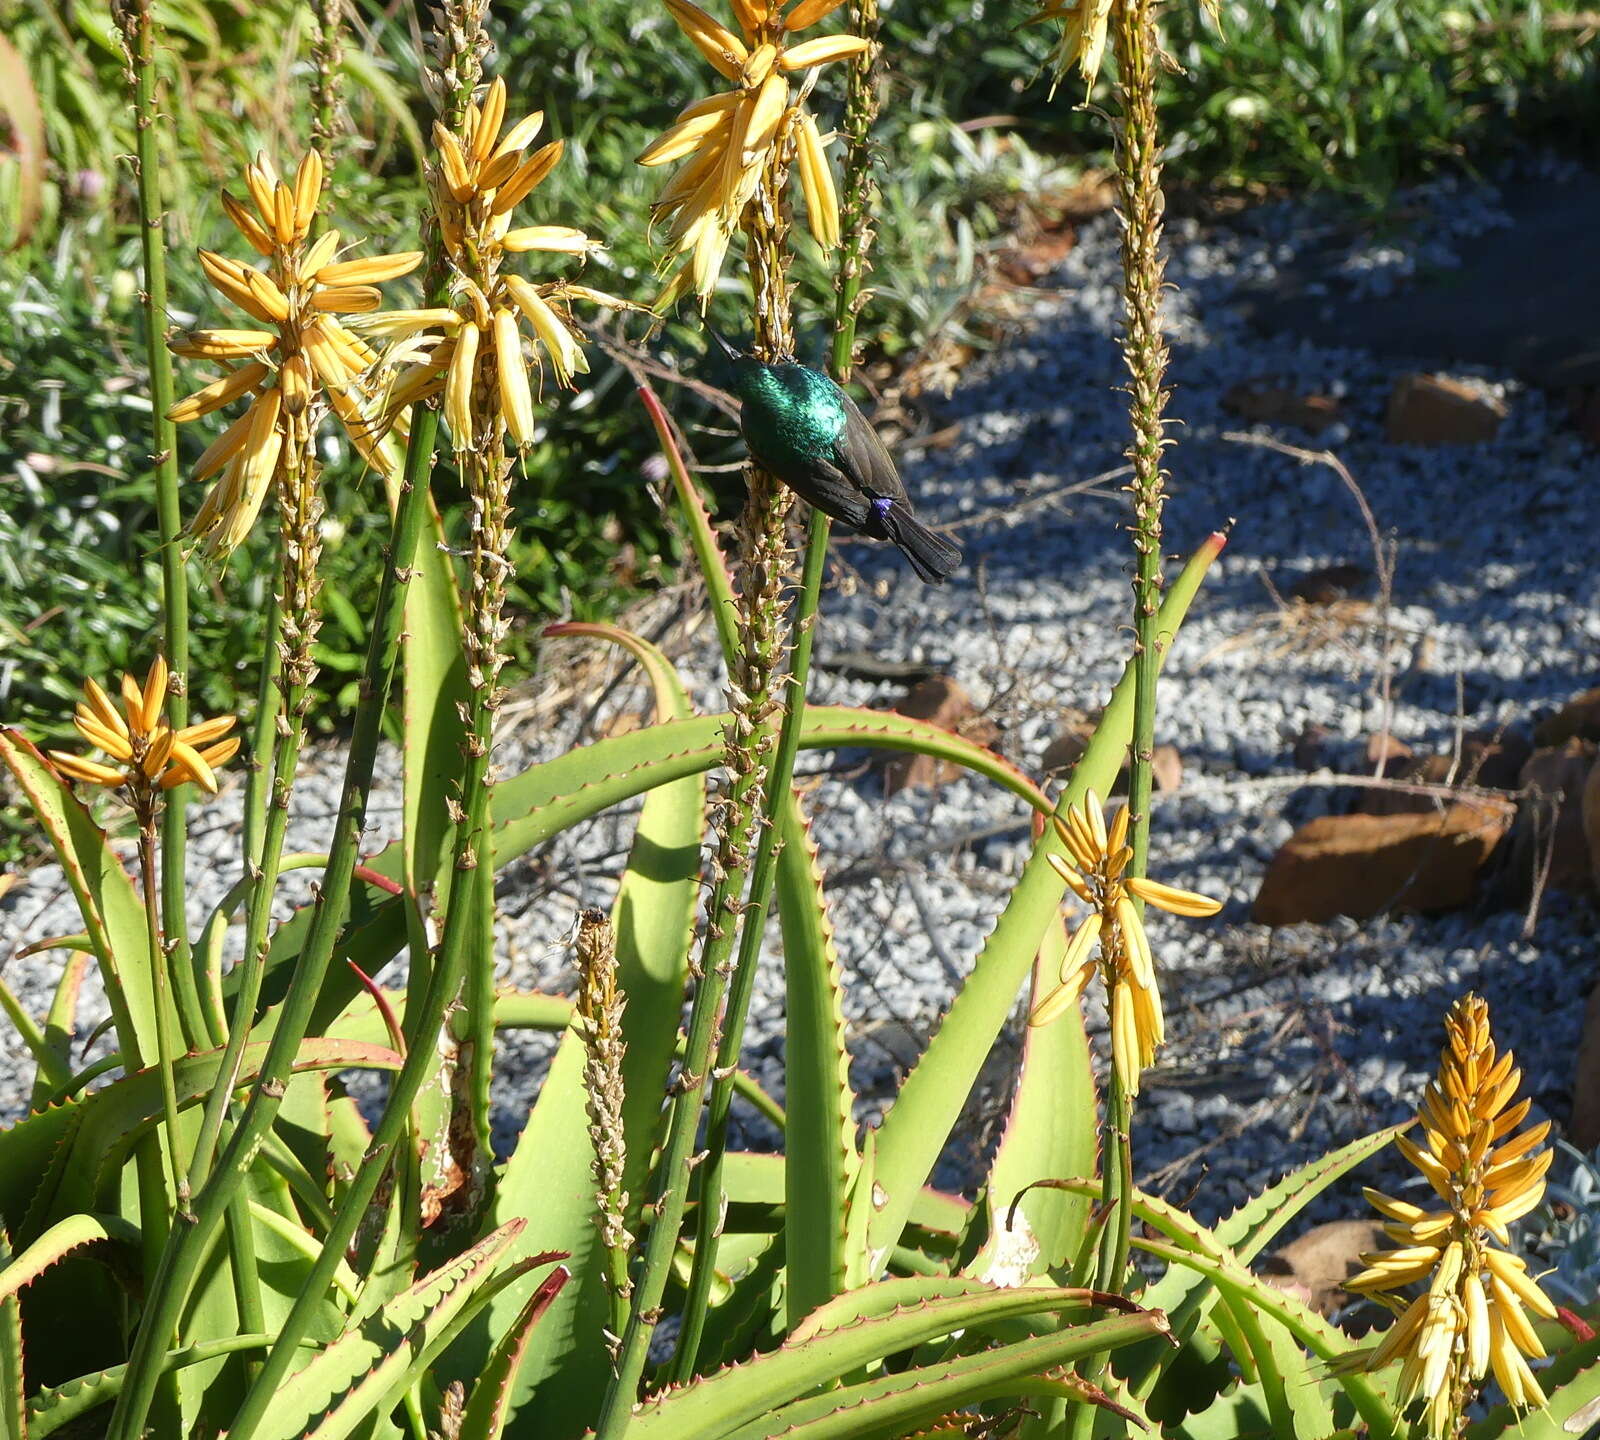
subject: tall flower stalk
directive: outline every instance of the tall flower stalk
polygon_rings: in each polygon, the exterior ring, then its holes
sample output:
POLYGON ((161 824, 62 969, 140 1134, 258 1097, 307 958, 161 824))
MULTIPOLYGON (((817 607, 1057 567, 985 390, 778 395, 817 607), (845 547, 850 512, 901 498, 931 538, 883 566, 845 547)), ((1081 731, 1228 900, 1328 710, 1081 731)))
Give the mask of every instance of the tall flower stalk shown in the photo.
POLYGON ((513 226, 515 211, 558 165, 565 146, 559 138, 533 148, 543 124, 543 111, 507 123, 505 81, 497 79, 450 124, 434 123, 436 156, 427 181, 448 270, 447 306, 383 316, 374 329, 401 342, 415 360, 398 379, 389 402, 396 410, 438 393, 470 508, 467 611, 464 633, 469 703, 451 885, 435 967, 458 971, 470 950, 478 958, 466 968, 466 1037, 457 1071, 463 1088, 456 1108, 466 1125, 452 1127, 457 1159, 467 1177, 466 1209, 475 1213, 486 1200, 490 1167, 490 1086, 494 1040, 493 864, 488 822, 494 719, 501 702, 499 676, 504 665, 515 459, 535 438, 534 373, 566 388, 589 369, 572 309, 575 300, 621 309, 626 302, 569 279, 531 281, 513 267, 523 256, 570 262, 602 248, 581 231, 561 225, 513 226))
MULTIPOLYGON (((369 800, 383 718, 399 652, 406 589, 426 517, 437 420, 435 410, 419 405, 411 416, 389 548, 377 594, 334 832, 303 944, 247 1102, 203 1184, 195 1187, 193 1221, 169 1232, 148 1290, 126 1373, 107 1431, 112 1440, 132 1440, 142 1434, 167 1368, 160 1361, 178 1332, 179 1321, 220 1224, 246 1202, 245 1180, 278 1113, 297 1053, 308 1029, 344 921, 369 800)), ((353 445, 375 463, 390 464, 368 408, 369 348, 354 338, 337 343, 339 384, 323 376, 329 406, 346 422, 353 445)), ((265 1408, 276 1376, 281 1378, 341 1256, 343 1241, 322 1252, 300 1304, 280 1331, 280 1341, 247 1398, 265 1408)), ((229 1044, 247 1028, 251 1014, 237 1003, 229 1044)), ((232 1433, 246 1434, 242 1411, 232 1433)), ((336 271, 338 284, 362 283, 336 271)), ((392 1141, 374 1159, 381 1163, 392 1149, 392 1141)), ((364 1206, 355 1203, 351 1224, 364 1206)))
MULTIPOLYGON (((170 667, 168 709, 172 722, 180 727, 187 721, 189 628, 186 562, 183 548, 175 426, 166 413, 175 396, 171 358, 164 343, 168 302, 164 229, 165 219, 157 129, 159 110, 155 56, 155 28, 150 0, 115 0, 113 14, 122 42, 133 107, 136 141, 135 165, 140 218, 146 358, 149 373, 157 529, 162 575, 162 648, 170 667)), ((189 954, 185 900, 187 823, 185 797, 177 796, 166 807, 161 818, 162 902, 167 918, 167 949, 157 962, 171 969, 187 1039, 193 1044, 207 1038, 189 954)))
MULTIPOLYGON (((686 1380, 693 1372, 718 1255, 723 1169, 733 1088, 775 877, 779 838, 779 816, 790 795, 804 711, 817 611, 831 528, 830 517, 815 507, 810 509, 801 578, 789 615, 790 650, 781 721, 764 794, 764 805, 725 1018, 717 1047, 706 1125, 705 1154, 697 1169, 700 1191, 690 1286, 675 1360, 678 1379, 686 1380)), ((871 237, 871 127, 876 114, 877 16, 875 0, 853 0, 850 28, 870 44, 851 59, 845 109, 846 156, 842 235, 838 261, 832 367, 838 380, 847 381, 853 365, 855 326, 871 237)))
POLYGON ((199 328, 168 342, 176 354, 223 365, 223 374, 166 411, 177 424, 197 421, 244 397, 249 405, 209 445, 195 464, 195 478, 213 482, 190 526, 215 557, 227 558, 252 530, 269 493, 277 502, 279 559, 275 606, 279 631, 274 675, 278 698, 266 815, 258 851, 246 853, 252 879, 246 908, 245 949, 222 1064, 222 1080, 207 1099, 189 1179, 197 1187, 209 1173, 264 975, 272 901, 276 888, 291 795, 317 668, 313 652, 320 621, 318 568, 323 508, 315 437, 328 414, 336 415, 359 453, 381 466, 395 463, 374 434, 376 353, 345 326, 340 316, 375 311, 383 300, 376 284, 408 274, 421 259, 421 252, 338 260, 340 234, 332 229, 310 239, 322 195, 324 166, 315 150, 304 155, 290 180, 279 179, 263 156, 245 168, 243 197, 223 191, 222 206, 250 248, 268 263, 260 269, 216 252, 200 251, 200 263, 215 289, 255 323, 251 328, 199 328))
MULTIPOLYGON (((745 470, 747 496, 739 531, 737 644, 729 675, 729 720, 722 736, 727 789, 718 804, 711 880, 682 1067, 676 1080, 656 1182, 654 1217, 613 1378, 597 1426, 601 1440, 613 1440, 627 1430, 694 1180, 699 1180, 701 1239, 674 1365, 680 1378, 693 1366, 709 1290, 721 1205, 719 1167, 697 1165, 695 1142, 720 1056, 738 1054, 743 1007, 729 1007, 729 988, 740 968, 734 951, 741 924, 759 927, 765 898, 749 891, 758 829, 767 809, 782 701, 783 595, 790 559, 786 525, 793 496, 776 478, 751 463, 745 470)), ((662 299, 693 291, 704 303, 712 292, 734 233, 744 234, 752 294, 753 354, 766 362, 794 356, 788 279, 789 223, 784 201, 792 168, 798 172, 813 234, 828 249, 838 241, 837 197, 819 133, 805 103, 817 67, 864 52, 865 39, 835 34, 796 43, 793 36, 838 8, 842 0, 732 0, 737 33, 688 0, 663 0, 681 29, 717 72, 736 87, 685 107, 676 125, 639 157, 646 166, 683 162, 656 205, 657 218, 669 220, 668 245, 677 270, 662 299), (791 76, 805 74, 800 93, 790 93, 791 76)), ((758 945, 743 968, 752 970, 758 945)))

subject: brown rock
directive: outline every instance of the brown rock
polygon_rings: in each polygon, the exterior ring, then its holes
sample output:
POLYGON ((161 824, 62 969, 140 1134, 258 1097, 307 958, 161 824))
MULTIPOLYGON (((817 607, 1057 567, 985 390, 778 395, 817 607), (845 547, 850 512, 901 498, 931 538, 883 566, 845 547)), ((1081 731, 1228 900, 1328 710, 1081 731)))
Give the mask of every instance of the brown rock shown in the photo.
MULTIPOLYGON (((1363 788, 1355 808, 1359 813, 1371 815, 1424 814, 1439 812, 1445 802, 1443 798, 1397 789, 1363 788)), ((1446 784, 1453 764, 1449 756, 1430 755, 1405 759, 1398 767, 1385 767, 1385 778, 1394 780, 1399 784, 1446 784)))
POLYGON ((1314 570, 1299 578, 1288 590, 1289 598, 1320 606, 1332 605, 1349 598, 1352 593, 1365 585, 1370 578, 1370 572, 1361 566, 1353 564, 1339 564, 1314 570))
POLYGON ((1512 790, 1519 788, 1522 767, 1533 753, 1532 745, 1523 733, 1502 727, 1497 730, 1479 730, 1467 736, 1462 744, 1462 762, 1455 777, 1456 782, 1488 788, 1512 790))
POLYGON ((1154 789, 1163 792, 1175 791, 1180 787, 1183 774, 1183 764, 1180 752, 1172 744, 1160 744, 1153 747, 1151 765, 1154 789))
POLYGON ((1095 733, 1096 722, 1084 712, 1074 709, 1067 709, 1062 712, 1057 733, 1047 746, 1040 759, 1041 770, 1048 777, 1064 774, 1075 765, 1095 733))
POLYGON ((1384 731, 1369 736, 1366 746, 1367 763, 1377 775, 1386 775, 1401 762, 1411 760, 1413 753, 1411 747, 1391 733, 1384 731))
POLYGON ((1007 250, 999 259, 998 268, 1006 279, 1019 286, 1034 286, 1066 258, 1076 244, 1076 229, 1070 223, 1061 228, 1043 230, 1034 237, 1007 250))
POLYGON ((1392 1247, 1379 1223, 1367 1220, 1342 1220, 1320 1224, 1263 1258, 1259 1271, 1269 1283, 1296 1296, 1326 1318, 1350 1300, 1343 1283, 1364 1268, 1360 1254, 1392 1247))
POLYGON ((1582 816, 1591 867, 1591 876, 1596 888, 1600 890, 1600 764, 1591 765, 1582 798, 1582 816))
POLYGON ((1575 1065, 1571 1112, 1566 1139, 1581 1150, 1588 1151, 1600 1143, 1600 982, 1596 983, 1588 997, 1579 1049, 1575 1065))
POLYGON ((1288 387, 1247 382, 1233 385, 1223 396, 1222 405, 1225 410, 1249 422, 1295 426, 1313 433, 1319 432, 1340 418, 1341 408, 1337 398, 1323 394, 1302 394, 1288 387))
POLYGON ((1312 772, 1322 768, 1327 764, 1326 745, 1334 733, 1326 726, 1312 722, 1304 726, 1293 747, 1292 756, 1295 766, 1304 772, 1312 772))
MULTIPOLYGON (((981 743, 990 743, 997 733, 993 725, 978 714, 966 690, 953 677, 938 675, 917 682, 894 707, 897 712, 950 730, 981 743)), ((961 767, 920 753, 896 752, 884 764, 884 791, 887 796, 908 788, 929 788, 962 774, 961 767)))
POLYGON ((1386 418, 1387 439, 1393 443, 1427 445, 1474 444, 1492 440, 1509 411, 1503 401, 1472 386, 1443 375, 1411 374, 1400 377, 1391 393, 1386 418))
POLYGON ((1600 686, 1583 692, 1565 704, 1554 714, 1535 727, 1534 738, 1538 746, 1557 746, 1573 737, 1600 742, 1600 686))
POLYGON ((1306 922, 1322 922, 1341 914, 1363 919, 1390 909, 1437 911, 1459 907, 1471 897, 1477 873, 1511 823, 1514 807, 1508 802, 1487 799, 1454 802, 1440 814, 1322 816, 1301 827, 1280 850, 1268 867, 1253 909, 1253 919, 1272 926, 1306 922))
POLYGON ((1511 870, 1523 890, 1542 882, 1557 888, 1580 891, 1589 889, 1594 882, 1584 819, 1584 797, 1589 776, 1594 767, 1598 745, 1592 741, 1572 737, 1563 744, 1537 749, 1524 765, 1519 778, 1523 794, 1518 809, 1511 851, 1511 870))

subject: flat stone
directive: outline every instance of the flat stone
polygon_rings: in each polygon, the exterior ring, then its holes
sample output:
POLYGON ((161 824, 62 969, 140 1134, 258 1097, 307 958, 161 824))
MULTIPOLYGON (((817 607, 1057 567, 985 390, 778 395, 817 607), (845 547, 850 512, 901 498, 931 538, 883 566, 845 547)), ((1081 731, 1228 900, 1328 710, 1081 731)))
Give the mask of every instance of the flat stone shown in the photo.
POLYGON ((1512 823, 1514 808, 1509 801, 1487 800, 1457 801, 1439 814, 1323 816, 1298 829, 1270 862, 1252 911, 1254 921, 1275 926, 1306 922, 1324 922, 1341 915, 1364 919, 1391 910, 1443 911, 1458 908, 1471 898, 1479 870, 1512 823))

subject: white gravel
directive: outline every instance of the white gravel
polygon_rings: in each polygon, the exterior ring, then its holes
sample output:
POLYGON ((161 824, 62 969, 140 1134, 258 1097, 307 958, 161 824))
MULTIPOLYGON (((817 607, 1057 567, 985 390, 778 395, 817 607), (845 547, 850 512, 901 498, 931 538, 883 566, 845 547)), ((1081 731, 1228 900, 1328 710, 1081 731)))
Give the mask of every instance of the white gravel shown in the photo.
MULTIPOLYGON (((1469 987, 1488 996, 1500 1040, 1518 1050, 1539 1111, 1564 1118, 1584 996, 1592 979, 1592 911, 1561 895, 1547 896, 1531 939, 1516 912, 1397 918, 1270 931, 1248 919, 1265 864, 1295 824, 1340 802, 1334 791, 1269 782, 1297 774, 1289 751, 1306 724, 1325 725, 1335 768, 1359 770, 1365 736, 1381 726, 1382 638, 1375 623, 1355 623, 1322 640, 1282 629, 1268 587, 1331 563, 1374 564, 1366 526, 1334 471, 1225 437, 1242 428, 1339 454, 1395 547, 1392 732, 1420 750, 1448 747, 1457 726, 1523 725, 1595 680, 1600 609, 1593 549, 1600 460, 1565 424, 1558 406, 1503 374, 1428 363, 1481 378, 1509 402, 1511 415, 1492 444, 1424 449, 1386 443, 1382 412, 1401 363, 1252 332, 1233 306, 1242 286, 1265 281, 1327 230, 1310 209, 1268 206, 1221 225, 1171 224, 1173 437, 1167 548, 1181 554, 1231 518, 1235 529, 1166 668, 1158 737, 1183 753, 1184 785, 1155 811, 1157 874, 1229 901, 1214 922, 1160 921, 1153 937, 1163 974, 1171 1041, 1146 1083, 1137 1128, 1136 1167, 1149 1182, 1215 1216, 1290 1166, 1408 1111, 1436 1060, 1445 1006, 1469 987), (1220 405, 1230 386, 1252 380, 1341 396, 1342 420, 1320 435, 1241 422, 1220 405)), ((937 659, 1001 725, 1000 749, 1034 772, 1064 708, 1100 705, 1127 654, 1128 560, 1117 481, 1067 493, 1122 463, 1116 231, 1109 215, 1091 223, 1043 289, 1025 298, 1011 342, 963 370, 956 394, 930 404, 926 434, 960 428, 939 448, 902 447, 906 480, 931 521, 958 523, 969 563, 949 586, 925 589, 891 554, 861 542, 840 544, 851 582, 824 597, 816 700, 886 705, 902 687, 847 679, 825 667, 830 655, 867 649, 887 660, 937 659)), ((864 1119, 880 1109, 990 927, 1026 852, 1020 830, 961 840, 1021 818, 1020 806, 977 780, 886 798, 850 756, 808 755, 801 767, 837 771, 814 792, 817 837, 830 875, 864 1119)), ((517 984, 567 988, 564 937, 578 903, 604 903, 626 841, 626 818, 607 817, 503 875, 503 963, 517 984)), ((1503 222, 1492 188, 1439 184, 1410 197, 1427 233, 1394 232, 1351 248, 1329 280, 1365 294, 1470 250, 1473 235, 1503 222)), ((0 906, 0 956, 32 938, 77 928, 57 872, 43 868, 0 906)), ((233 881, 237 790, 212 807, 196 847, 197 907, 233 881)), ((782 1095, 780 979, 766 968, 747 1039, 747 1064, 782 1095)), ((311 848, 326 833, 337 787, 336 757, 323 757, 302 789, 290 848, 311 848)), ((506 1139, 524 1115, 546 1046, 518 1039, 504 1056, 501 1118, 506 1139)), ((1001 1097, 989 1094, 947 1158, 942 1180, 969 1179, 1001 1097)), ((3 977, 40 1014, 61 955, 7 962, 3 977)), ((10 1034, 0 1046, 0 1110, 18 1113, 31 1069, 10 1034)), ((387 840, 397 825, 391 757, 371 830, 387 840)), ((701 655, 688 657, 700 699, 715 700, 717 679, 701 655)), ((559 727, 509 749, 552 754, 571 733, 559 727)), ((606 712, 639 705, 624 683, 606 712)), ((745 1140, 771 1140, 755 1122, 745 1140)))

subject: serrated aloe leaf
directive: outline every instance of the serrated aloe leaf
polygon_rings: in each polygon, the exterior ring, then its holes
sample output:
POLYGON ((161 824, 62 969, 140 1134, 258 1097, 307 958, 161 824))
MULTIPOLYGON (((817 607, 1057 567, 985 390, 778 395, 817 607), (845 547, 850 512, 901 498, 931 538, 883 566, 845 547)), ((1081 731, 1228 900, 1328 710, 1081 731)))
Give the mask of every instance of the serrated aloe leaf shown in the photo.
MULTIPOLYGON (((1022 1277, 1068 1266, 1080 1245, 1090 1200, 1078 1194, 1037 1181, 1092 1174, 1097 1156, 1097 1100, 1081 1009, 1075 1007, 1050 1025, 1025 1028, 1017 1081, 1007 1121, 982 1193, 989 1210, 988 1238, 966 1272, 995 1283, 1017 1283, 1022 1277)), ((1049 925, 1034 968, 1033 995, 1038 996, 1057 983, 1068 936, 1060 919, 1049 925)))
POLYGON ((512 1323, 491 1351, 488 1362, 478 1376, 462 1418, 457 1440, 500 1440, 510 1413, 512 1383, 523 1359, 534 1327, 542 1319, 554 1298, 570 1280, 570 1272, 559 1264, 535 1288, 512 1323))
MULTIPOLYGON (((26 1119, 0 1134, 0 1172, 16 1157, 38 1153, 38 1139, 54 1140, 49 1163, 39 1170, 45 1175, 28 1204, 30 1235, 41 1233, 54 1220, 77 1212, 110 1210, 112 1205, 98 1202, 114 1197, 117 1174, 136 1140, 161 1119, 160 1074, 148 1069, 116 1081, 84 1097, 26 1119)), ((303 1043, 294 1065, 295 1072, 359 1068, 398 1069, 401 1057, 385 1047, 314 1038, 303 1043)), ((174 1064, 174 1082, 180 1111, 206 1098, 216 1081, 221 1051, 184 1056, 174 1064)), ((251 1084, 267 1047, 255 1042, 245 1048, 239 1085, 251 1084)))
POLYGON ((804 1423, 821 1425, 814 1435, 856 1436, 900 1433, 921 1418, 934 1419, 953 1409, 999 1393, 1023 1376, 1162 1332, 1165 1319, 1154 1312, 1121 1315, 891 1377, 801 1399, 828 1381, 925 1341, 1006 1317, 1045 1313, 1065 1302, 1063 1292, 1051 1288, 1013 1290, 935 1300, 793 1341, 734 1370, 724 1371, 642 1405, 629 1429, 643 1440, 731 1440, 778 1434, 804 1423), (851 1426, 851 1412, 866 1400, 890 1395, 909 1396, 904 1413, 887 1404, 877 1423, 851 1426))
POLYGON ((0 1271, 0 1299, 7 1298, 34 1280, 56 1262, 83 1246, 103 1241, 137 1245, 139 1238, 139 1228, 117 1215, 74 1214, 52 1226, 19 1253, 11 1256, 9 1241, 5 1242, 8 1257, 0 1271))
POLYGON ((49 1098, 70 1083, 72 1072, 71 1059, 78 1004, 85 975, 95 957, 84 936, 84 948, 69 953, 53 995, 51 1005, 45 1020, 44 1034, 46 1043, 59 1058, 67 1077, 58 1084, 43 1089, 44 1076, 42 1070, 30 1098, 30 1109, 40 1109, 49 1098))
MULTIPOLYGON (((574 1279, 555 1297, 543 1321, 535 1329, 511 1386, 509 1433, 517 1437, 575 1437, 595 1418, 610 1363, 603 1334, 609 1310, 600 1278, 592 1167, 593 1150, 584 1105, 584 1048, 580 1034, 570 1029, 562 1038, 528 1120, 495 1190, 492 1225, 520 1216, 537 1217, 523 1247, 562 1252, 574 1279)), ((473 1378, 532 1290, 532 1278, 509 1286, 448 1354, 442 1378, 473 1378)))
MULTIPOLYGON (((28 1440, 40 1440, 98 1407, 114 1401, 125 1381, 127 1365, 119 1365, 38 1391, 27 1402, 28 1440)), ((253 1333, 198 1343, 167 1353, 160 1367, 166 1372, 216 1360, 241 1351, 268 1348, 273 1338, 266 1333, 253 1333)))
POLYGON ((1259 1195, 1245 1202, 1211 1229, 1217 1240, 1234 1251, 1242 1261, 1250 1262, 1316 1197, 1356 1166, 1385 1148, 1395 1137, 1410 1128, 1412 1122, 1402 1122, 1357 1139, 1297 1169, 1259 1195))
MULTIPOLYGON (((16 1285, 12 1284, 0 1293, 0 1440, 27 1440, 27 1416, 25 1404, 24 1360, 20 1302, 16 1294, 16 1285)), ((0 1279, 2 1286, 24 1257, 13 1255, 10 1239, 4 1227, 0 1226, 0 1279)))
MULTIPOLYGON (((1348 1353, 1352 1346, 1350 1338, 1284 1291, 1248 1271, 1231 1255, 1198 1252, 1161 1242, 1135 1238, 1135 1245, 1174 1264, 1190 1267, 1211 1281, 1229 1300, 1235 1320, 1248 1331, 1248 1325, 1277 1323, 1297 1345, 1306 1347, 1317 1361, 1332 1361, 1348 1353)), ((1376 1438, 1396 1436, 1404 1430, 1374 1378, 1358 1372, 1334 1377, 1376 1438)), ((1255 1362, 1263 1368, 1263 1386, 1271 1410, 1273 1383, 1287 1383, 1280 1367, 1274 1376, 1267 1368, 1272 1361, 1261 1345, 1251 1347, 1255 1362)), ((1134 1212, 1158 1228, 1164 1228, 1172 1212, 1157 1220, 1155 1209, 1140 1203, 1134 1212)))
POLYGON ((518 1220, 505 1225, 390 1300, 384 1309, 334 1341, 279 1387, 267 1416, 256 1432, 256 1440, 342 1440, 371 1417, 386 1415, 419 1368, 427 1365, 472 1314, 492 1295, 495 1282, 509 1279, 508 1258, 527 1222, 518 1220))
MULTIPOLYGON (((1229 1250, 1247 1265, 1304 1207, 1330 1184, 1385 1147, 1406 1125, 1390 1127, 1360 1138, 1301 1167, 1242 1206, 1213 1229, 1205 1230, 1174 1214, 1168 1232, 1178 1239, 1180 1233, 1190 1233, 1193 1243, 1218 1255, 1229 1250)), ((1187 1334, 1195 1322, 1209 1314, 1218 1296, 1195 1271, 1174 1266, 1141 1296, 1141 1302, 1169 1313, 1176 1334, 1187 1334)), ((1134 1389, 1144 1394, 1153 1378, 1153 1368, 1166 1358, 1155 1351, 1135 1358, 1127 1378, 1134 1389)))
MULTIPOLYGON (((915 1192, 930 1173, 964 1107, 984 1061, 1006 1021, 1066 887, 1047 860, 1063 848, 1052 827, 1045 825, 996 925, 935 1034, 902 1087, 878 1132, 878 1182, 882 1198, 868 1228, 872 1274, 881 1274, 904 1226, 915 1192)), ((1058 808, 1074 802, 1092 788, 1107 794, 1131 737, 1135 673, 1130 662, 1107 704, 1094 737, 1057 802, 1058 808)), ((1216 534, 1202 546, 1169 588, 1158 615, 1158 628, 1171 642, 1207 570, 1225 542, 1216 534)))
POLYGON ((1228 1310, 1233 1316, 1247 1344, 1277 1432, 1287 1436, 1326 1436, 1335 1428, 1331 1401, 1314 1375, 1302 1348, 1283 1327, 1264 1317, 1246 1301, 1236 1301, 1224 1285, 1225 1302, 1216 1313, 1228 1310))
MULTIPOLYGON (((1044 1286, 937 1298, 879 1315, 808 1334, 803 1341, 787 1341, 779 1349, 738 1368, 720 1372, 645 1403, 637 1410, 629 1432, 645 1440, 692 1436, 699 1440, 714 1440, 842 1375, 912 1346, 962 1330, 1018 1316, 1048 1314, 1064 1305, 1077 1305, 1080 1293, 1044 1286)), ((1063 1340, 1076 1356, 1163 1330, 1164 1317, 1143 1312, 1079 1327, 1063 1340), (1082 1344, 1092 1331, 1098 1337, 1082 1344)))
POLYGON ((109 847, 106 836, 37 749, 15 730, 0 728, 0 762, 10 771, 46 835, 72 889, 99 966, 123 1054, 148 1058, 155 1057, 155 1003, 150 952, 143 907, 128 875, 109 847))
POLYGON ((844 1035, 841 967, 826 906, 816 848, 792 789, 787 803, 778 807, 779 844, 774 890, 782 930, 786 1021, 785 1074, 788 1123, 785 1134, 785 1229, 788 1315, 791 1325, 841 1289, 846 1281, 845 1194, 856 1165, 854 1107, 844 1035))
POLYGON ((1498 1440, 1502 1437, 1513 1437, 1517 1440, 1572 1440, 1592 1434, 1594 1425, 1600 1424, 1600 1339, 1581 1343, 1559 1353, 1549 1365, 1537 1371, 1537 1378, 1548 1399, 1545 1408, 1534 1410, 1516 1410, 1502 1402, 1466 1431, 1466 1440, 1498 1440))
MULTIPOLYGON (((967 1436, 969 1428, 925 1430, 920 1427, 978 1405, 1005 1399, 1044 1397, 1098 1407, 1124 1420, 1137 1419, 1136 1413, 1095 1386, 1072 1376, 1057 1379, 1042 1373, 1067 1363, 1081 1351, 1080 1331, 1038 1337, 877 1378, 804 1399, 730 1433, 724 1440, 881 1440, 889 1440, 915 1429, 920 1440, 932 1435, 967 1436)), ((1111 1344, 1126 1344, 1128 1339, 1112 1337, 1111 1344)))
POLYGON ((1204 1409, 1171 1424, 1171 1431, 1182 1440, 1277 1440, 1264 1393, 1260 1384, 1236 1384, 1204 1409))

